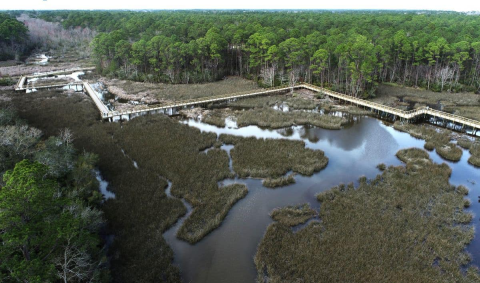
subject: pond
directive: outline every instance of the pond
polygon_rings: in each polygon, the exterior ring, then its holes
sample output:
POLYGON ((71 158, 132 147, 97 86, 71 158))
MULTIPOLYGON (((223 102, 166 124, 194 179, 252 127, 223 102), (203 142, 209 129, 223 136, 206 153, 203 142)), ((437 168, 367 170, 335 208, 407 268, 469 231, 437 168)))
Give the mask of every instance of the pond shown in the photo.
MULTIPOLYGON (((354 182, 357 186, 359 177, 373 178, 381 172, 375 167, 381 163, 388 165, 398 165, 402 164, 395 156, 397 151, 404 148, 415 147, 423 148, 424 141, 412 137, 408 134, 394 130, 392 126, 374 118, 357 116, 351 119, 349 124, 343 130, 327 130, 309 126, 296 126, 276 130, 264 129, 254 126, 238 128, 234 121, 228 119, 225 127, 221 128, 190 119, 181 122, 206 132, 223 133, 241 136, 254 136, 258 138, 283 138, 295 140, 303 140, 308 148, 323 150, 329 159, 328 167, 310 177, 298 175, 295 178, 297 183, 281 188, 269 189, 262 186, 262 181, 258 179, 229 179, 222 181, 219 185, 226 185, 236 182, 246 184, 249 191, 246 197, 233 206, 221 226, 195 245, 191 245, 176 238, 175 233, 182 221, 164 233, 164 237, 175 253, 175 262, 180 268, 184 282, 254 282, 257 275, 253 258, 268 226, 272 221, 269 214, 274 208, 297 204, 308 203, 316 210, 320 209, 320 205, 317 201, 315 195, 341 183, 354 182)), ((437 163, 446 162, 453 170, 450 182, 455 185, 464 185, 470 189, 469 197, 472 204, 468 210, 475 214, 473 225, 477 228, 479 221, 480 205, 478 201, 480 178, 479 169, 468 164, 469 151, 465 151, 460 162, 453 163, 444 160, 434 152, 429 152, 431 158, 437 163)), ((472 254, 473 264, 480 266, 480 241, 476 230, 476 237, 466 249, 472 254)), ((221 146, 229 153, 233 146, 221 146)))

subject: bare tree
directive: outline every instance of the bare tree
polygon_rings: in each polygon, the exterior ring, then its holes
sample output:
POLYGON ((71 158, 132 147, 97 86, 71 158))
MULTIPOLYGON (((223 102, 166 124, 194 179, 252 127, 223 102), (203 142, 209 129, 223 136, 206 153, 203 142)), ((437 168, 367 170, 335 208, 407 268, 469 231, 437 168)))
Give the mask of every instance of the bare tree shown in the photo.
POLYGON ((72 140, 74 140, 72 131, 68 128, 67 128, 60 130, 60 137, 62 141, 68 145, 74 141, 72 140))
POLYGON ((291 89, 291 93, 293 93, 293 88, 299 80, 300 75, 300 69, 298 68, 292 68, 294 69, 290 70, 289 77, 289 86, 291 89))
POLYGON ((20 156, 24 159, 26 157, 34 151, 34 146, 39 140, 42 134, 42 132, 38 129, 29 127, 25 125, 23 126, 10 126, 0 127, 0 146, 8 148, 16 155, 20 156))
POLYGON ((453 78, 454 72, 455 71, 448 66, 447 66, 439 70, 437 74, 437 79, 440 81, 441 85, 441 91, 443 91, 444 86, 447 81, 453 78))
POLYGON ((274 84, 274 82, 275 70, 273 66, 271 67, 263 68, 262 71, 262 77, 265 83, 266 82, 269 86, 273 86, 274 84))

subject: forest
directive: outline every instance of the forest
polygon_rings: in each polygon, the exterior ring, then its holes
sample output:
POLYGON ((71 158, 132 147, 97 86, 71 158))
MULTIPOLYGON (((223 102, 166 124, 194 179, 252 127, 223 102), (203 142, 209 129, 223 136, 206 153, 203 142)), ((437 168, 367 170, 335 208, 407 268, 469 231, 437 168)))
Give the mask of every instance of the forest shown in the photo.
POLYGON ((410 12, 380 11, 212 11, 154 11, 150 12, 104 11, 84 12, 58 11, 31 13, 30 17, 37 17, 50 21, 59 21, 66 28, 90 28, 98 32, 92 43, 93 55, 103 74, 137 81, 179 83, 196 83, 219 80, 228 75, 239 75, 256 81, 263 86, 273 86, 298 83, 303 81, 313 83, 356 96, 373 96, 377 85, 381 83, 393 83, 424 88, 441 92, 479 91, 480 57, 480 17, 454 12, 414 11, 410 12))
POLYGON ((28 44, 27 42, 28 36, 27 38, 28 29, 22 22, 18 21, 15 17, 5 13, 0 13, 0 60, 7 60, 14 59, 19 60, 20 54, 22 54, 28 44))
POLYGON ((98 190, 98 182, 93 171, 98 160, 98 155, 86 152, 78 152, 73 145, 74 136, 70 129, 62 129, 57 136, 44 137, 42 130, 29 126, 12 108, 0 108, 0 174, 2 178, 0 182, 0 271, 0 282, 106 282, 110 279, 106 256, 106 252, 99 233, 105 227, 105 220, 101 209, 102 195, 98 190))

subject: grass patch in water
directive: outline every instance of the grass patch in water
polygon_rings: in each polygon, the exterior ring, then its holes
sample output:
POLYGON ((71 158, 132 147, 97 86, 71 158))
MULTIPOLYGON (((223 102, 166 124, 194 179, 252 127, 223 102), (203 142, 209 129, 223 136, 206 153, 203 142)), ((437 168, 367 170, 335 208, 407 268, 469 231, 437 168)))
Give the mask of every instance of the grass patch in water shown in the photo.
POLYGON ((387 166, 383 163, 379 164, 378 163, 377 168, 381 171, 382 171, 386 170, 387 166))
POLYGON ((394 129, 408 133, 414 137, 425 140, 426 142, 424 146, 426 150, 431 150, 435 149, 438 154, 443 158, 450 161, 459 161, 463 153, 461 149, 454 144, 450 142, 452 138, 451 132, 446 130, 441 129, 437 129, 431 126, 410 124, 406 123, 396 122, 394 124, 394 129))
POLYGON ((264 187, 273 188, 287 186, 295 183, 295 177, 294 179, 295 174, 289 174, 289 175, 285 177, 273 178, 268 178, 264 179, 262 183, 264 187))
POLYGON ((225 122, 225 115, 224 111, 208 111, 202 119, 202 121, 208 124, 213 125, 219 127, 225 127, 226 123, 225 122))
POLYGON ((449 185, 450 168, 445 164, 435 164, 428 158, 428 154, 418 149, 401 150, 397 155, 407 162, 406 166, 390 166, 381 174, 369 181, 360 182, 359 188, 342 185, 317 195, 321 205, 319 216, 322 222, 315 222, 296 232, 292 231, 286 220, 277 221, 269 226, 255 257, 255 262, 258 272, 257 282, 457 282, 479 282, 480 278, 477 268, 471 267, 466 271, 462 268, 471 260, 464 247, 473 239, 474 231, 470 225, 463 225, 471 222, 472 216, 463 211, 465 188, 449 185))
POLYGON ((253 137, 245 138, 222 134, 219 139, 227 144, 234 144, 235 146, 230 152, 232 158, 234 171, 242 178, 250 177, 265 178, 267 177, 276 178, 280 177, 291 171, 309 176, 319 171, 327 166, 328 160, 323 151, 305 148, 305 143, 302 141, 295 141, 280 139, 257 139, 253 137))
POLYGON ((177 235, 180 238, 192 244, 197 242, 203 238, 204 236, 218 227, 226 216, 231 207, 238 201, 246 196, 248 191, 244 184, 233 184, 212 192, 211 197, 216 201, 212 202, 205 202, 200 204, 195 207, 191 215, 185 221, 183 226, 178 230, 177 235))
POLYGON ((304 205, 290 206, 281 208, 277 208, 272 211, 270 215, 271 215, 272 219, 284 225, 292 227, 301 224, 306 223, 308 220, 317 215, 316 211, 310 208, 309 204, 302 204, 304 205))
POLYGON ((475 166, 480 167, 480 142, 478 141, 476 141, 476 142, 472 144, 469 151, 471 154, 470 158, 468 160, 469 163, 475 166))
POLYGON ((457 140, 457 143, 461 148, 469 150, 471 147, 474 143, 473 141, 465 137, 462 137, 457 140))
POLYGON ((341 129, 342 125, 347 122, 345 118, 328 115, 325 115, 317 113, 296 111, 294 112, 282 112, 267 108, 260 109, 254 109, 241 112, 237 115, 237 124, 241 127, 251 125, 256 125, 261 127, 280 128, 296 125, 310 125, 320 127, 320 128, 336 130, 341 129))

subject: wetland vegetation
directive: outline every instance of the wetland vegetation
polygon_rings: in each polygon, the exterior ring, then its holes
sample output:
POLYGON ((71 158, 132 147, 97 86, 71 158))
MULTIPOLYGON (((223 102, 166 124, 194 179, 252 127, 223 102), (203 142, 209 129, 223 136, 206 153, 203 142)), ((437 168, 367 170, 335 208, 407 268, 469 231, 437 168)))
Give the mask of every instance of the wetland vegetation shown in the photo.
POLYGON ((47 282, 78 281, 109 282, 109 273, 105 247, 100 235, 105 223, 101 207, 102 196, 98 190, 98 182, 93 171, 99 158, 94 154, 76 150, 71 142, 74 138, 68 128, 58 132, 58 136, 44 136, 41 130, 30 126, 16 116, 12 108, 2 108, 0 110, 0 205, 0 258, 0 282, 47 282))
POLYGON ((448 160, 453 161, 459 161, 463 153, 461 149, 455 144, 451 142, 453 138, 452 133, 450 130, 436 128, 430 125, 417 125, 405 123, 397 122, 393 125, 395 129, 406 132, 417 138, 422 139, 426 141, 425 145, 425 149, 430 150, 435 149, 438 154, 442 157, 448 160))
POLYGON ((272 178, 267 178, 262 181, 263 186, 270 188, 273 188, 287 186, 295 183, 295 174, 290 174, 284 177, 272 178))
POLYGON ((290 206, 274 209, 270 214, 273 220, 284 225, 292 227, 306 222, 317 214, 316 210, 311 209, 308 204, 302 204, 304 205, 290 206))
MULTIPOLYGON (((92 281, 137 282, 181 282, 182 276, 171 248, 167 243, 165 233, 176 227, 176 238, 192 249, 223 232, 220 227, 240 203, 250 203, 251 185, 256 184, 270 194, 284 194, 294 187, 300 194, 313 195, 312 189, 332 181, 320 174, 328 170, 329 159, 319 145, 327 146, 334 157, 341 147, 353 158, 364 145, 351 143, 357 136, 341 137, 347 121, 338 111, 356 115, 373 115, 361 108, 338 104, 326 97, 306 90, 297 90, 284 94, 243 99, 219 105, 207 105, 207 110, 185 109, 180 113, 226 129, 233 120, 239 127, 258 126, 271 129, 286 139, 262 139, 204 132, 162 115, 138 117, 126 123, 103 123, 88 95, 56 90, 17 95, 9 92, 15 82, 11 76, 96 64, 98 73, 88 74, 87 80, 98 80, 116 97, 109 102, 117 106, 131 102, 126 108, 145 107, 177 101, 259 89, 266 86, 292 85, 308 82, 403 109, 428 106, 479 120, 480 33, 474 28, 459 29, 458 22, 470 27, 478 25, 478 19, 455 13, 431 13, 323 12, 275 13, 224 11, 148 12, 49 11, 0 13, 0 59, 19 59, 35 47, 49 51, 48 65, 16 65, 19 61, 0 62, 0 98, 0 105, 17 109, 20 119, 8 111, 0 111, 0 171, 4 176, 0 194, 13 192, 25 171, 38 187, 63 192, 49 209, 50 216, 34 215, 36 222, 54 219, 59 215, 74 222, 72 238, 85 240, 73 248, 92 255, 84 270, 92 281), (100 170, 116 198, 102 201, 94 170, 100 170), (286 140, 299 133, 302 140, 286 140), (316 133, 319 128, 339 131, 316 133), (89 214, 88 219, 78 220, 78 215, 89 214), (109 247, 107 256, 102 248, 106 242, 109 247), (291 187, 277 190, 264 189, 283 186, 291 187), (66 127, 71 139, 65 140, 66 127)), ((478 270, 472 266, 464 247, 473 239, 472 216, 463 209, 477 205, 466 199, 467 187, 449 185, 450 170, 446 164, 434 164, 430 158, 436 153, 447 161, 464 162, 461 147, 470 151, 469 163, 480 168, 480 142, 474 138, 467 138, 430 126, 397 123, 394 128, 426 141, 424 147, 432 153, 417 149, 400 150, 397 155, 405 166, 378 165, 381 174, 371 180, 361 176, 356 189, 353 185, 339 185, 318 195, 314 201, 287 202, 270 212, 274 223, 269 226, 255 256, 258 282, 379 281, 421 282, 472 282, 480 280, 478 270)), ((16 248, 0 249, 0 281, 13 279, 27 281, 34 272, 52 282, 55 270, 66 269, 59 260, 62 249, 69 248, 64 227, 57 221, 58 231, 33 229, 35 260, 16 277, 4 277, 12 269, 7 265, 22 257, 16 248), (55 234, 62 247, 55 246, 46 257, 49 268, 42 268, 37 258, 44 254, 43 243, 51 244, 55 234)), ((349 166, 363 166, 369 162, 345 165, 339 159, 330 160, 343 165, 328 171, 337 185, 350 175, 336 175, 336 170, 350 171, 349 166)), ((0 221, 2 242, 13 228, 0 221)), ((264 233, 266 225, 252 229, 264 233)), ((268 199, 260 206, 270 208, 268 199)))
POLYGON ((223 134, 218 138, 226 144, 233 144, 234 148, 230 152, 233 162, 233 168, 237 175, 242 178, 251 177, 261 178, 268 177, 280 177, 291 171, 308 176, 319 171, 327 166, 328 160, 323 151, 305 148, 305 143, 302 141, 292 141, 280 139, 269 139, 245 138, 223 134))
POLYGON ((381 174, 371 180, 361 179, 358 187, 354 188, 352 184, 338 186, 318 195, 318 200, 321 204, 319 216, 321 222, 312 222, 299 231, 293 232, 290 227, 313 216, 305 206, 300 209, 289 207, 271 212, 275 222, 269 226, 255 257, 258 273, 257 282, 295 282, 299 280, 307 282, 336 282, 355 281, 362 282, 381 281, 410 282, 450 282, 453 277, 456 282, 472 282, 480 280, 477 268, 470 267, 465 274, 462 269, 469 261, 469 256, 463 249, 473 238, 473 227, 466 225, 472 221, 472 215, 463 212, 465 194, 469 192, 463 187, 456 187, 449 184, 450 168, 444 164, 434 164, 427 153, 419 149, 400 150, 397 155, 402 161, 406 162, 405 166, 390 166, 381 174))
POLYGON ((310 125, 322 128, 336 130, 341 129, 341 126, 347 122, 345 118, 329 115, 325 115, 313 112, 294 111, 290 112, 283 112, 268 108, 263 108, 259 109, 253 109, 241 112, 237 116, 237 123, 241 128, 242 126, 255 125, 262 127, 275 128, 282 128, 294 125, 310 125))

